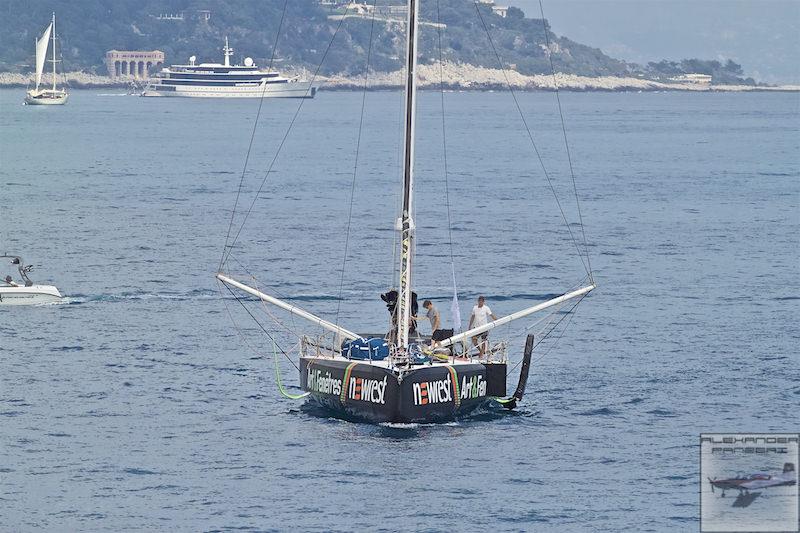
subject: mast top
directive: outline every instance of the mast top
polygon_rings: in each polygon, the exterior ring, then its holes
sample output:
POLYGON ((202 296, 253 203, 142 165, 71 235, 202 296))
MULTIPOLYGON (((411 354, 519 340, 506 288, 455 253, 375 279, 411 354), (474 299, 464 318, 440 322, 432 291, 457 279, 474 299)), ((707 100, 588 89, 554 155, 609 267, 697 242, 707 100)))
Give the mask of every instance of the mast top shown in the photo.
POLYGON ((230 58, 233 54, 233 49, 229 47, 228 38, 226 35, 225 40, 225 45, 223 49, 224 55, 224 66, 228 67, 229 65, 230 67, 230 58))

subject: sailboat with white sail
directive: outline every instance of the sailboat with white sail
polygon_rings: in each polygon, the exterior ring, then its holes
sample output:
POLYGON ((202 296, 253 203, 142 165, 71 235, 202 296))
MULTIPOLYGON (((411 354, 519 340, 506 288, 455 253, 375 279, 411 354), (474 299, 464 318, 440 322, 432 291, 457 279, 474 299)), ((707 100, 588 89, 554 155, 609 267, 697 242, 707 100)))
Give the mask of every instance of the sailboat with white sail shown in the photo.
POLYGON ((59 62, 56 57, 56 22, 55 13, 53 13, 51 22, 44 31, 42 35, 36 40, 36 79, 35 87, 27 91, 25 99, 25 104, 30 105, 62 105, 66 103, 69 96, 65 88, 57 88, 57 75, 56 64, 59 62), (49 61, 52 63, 52 86, 44 87, 42 81, 45 63, 49 61), (52 45, 52 59, 47 59, 48 50, 52 45))
MULTIPOLYGON (((320 317, 281 298, 265 293, 254 283, 245 283, 226 270, 237 235, 226 243, 217 277, 221 286, 244 307, 248 309, 238 294, 243 293, 259 300, 268 308, 277 308, 324 330, 322 334, 301 336, 297 344, 299 380, 303 393, 294 395, 285 391, 278 376, 278 386, 285 396, 297 399, 306 398, 340 416, 375 422, 436 422, 457 418, 491 402, 513 409, 521 399, 525 391, 535 340, 533 335, 527 335, 517 386, 513 394, 507 396, 506 381, 510 372, 506 341, 486 347, 484 334, 496 328, 547 309, 553 314, 570 302, 575 305, 595 287, 591 267, 587 268, 588 280, 567 293, 461 332, 451 330, 434 342, 432 338, 420 336, 415 327, 414 265, 415 261, 414 178, 419 0, 408 0, 407 39, 404 104, 404 139, 403 148, 401 210, 394 226, 399 235, 399 278, 395 289, 382 296, 391 314, 391 330, 385 335, 365 334, 320 317), (471 338, 476 348, 468 347, 471 338)), ((272 335, 262 326, 265 333, 272 339, 272 335)))

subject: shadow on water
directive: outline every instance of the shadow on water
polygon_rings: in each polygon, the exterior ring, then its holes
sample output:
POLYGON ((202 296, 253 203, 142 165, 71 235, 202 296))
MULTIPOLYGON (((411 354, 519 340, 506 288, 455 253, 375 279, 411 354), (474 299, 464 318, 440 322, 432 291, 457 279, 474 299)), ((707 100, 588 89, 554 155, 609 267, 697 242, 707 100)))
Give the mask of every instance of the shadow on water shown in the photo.
POLYGON ((508 410, 495 403, 489 403, 464 416, 438 422, 422 423, 409 423, 391 422, 377 423, 358 417, 344 415, 321 406, 313 402, 305 402, 299 408, 290 410, 290 414, 298 414, 327 423, 344 423, 355 424, 369 435, 375 437, 401 440, 418 438, 427 435, 436 430, 456 427, 461 428, 476 426, 487 423, 523 423, 538 416, 538 411, 524 408, 513 410, 508 410))

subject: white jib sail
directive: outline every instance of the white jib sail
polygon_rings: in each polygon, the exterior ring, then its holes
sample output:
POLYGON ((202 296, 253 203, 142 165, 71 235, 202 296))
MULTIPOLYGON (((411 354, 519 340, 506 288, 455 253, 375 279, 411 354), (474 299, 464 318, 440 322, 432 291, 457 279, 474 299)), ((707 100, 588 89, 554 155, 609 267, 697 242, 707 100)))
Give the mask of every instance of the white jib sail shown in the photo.
POLYGON ((41 37, 36 42, 36 90, 38 91, 41 81, 50 37, 52 27, 52 23, 48 25, 48 26, 41 37))

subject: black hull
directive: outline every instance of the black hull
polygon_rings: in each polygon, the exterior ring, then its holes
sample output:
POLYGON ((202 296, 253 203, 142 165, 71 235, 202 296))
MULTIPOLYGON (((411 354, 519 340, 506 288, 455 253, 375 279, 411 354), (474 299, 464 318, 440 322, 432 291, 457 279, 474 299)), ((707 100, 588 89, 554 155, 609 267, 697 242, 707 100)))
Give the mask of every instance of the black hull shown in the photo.
POLYGON ((313 401, 340 416, 378 423, 387 422, 409 423, 418 422, 438 422, 452 420, 467 414, 496 397, 503 397, 506 393, 506 365, 502 363, 439 364, 415 366, 398 373, 392 370, 365 362, 348 361, 311 357, 301 357, 300 378, 302 389, 309 392, 313 401))

